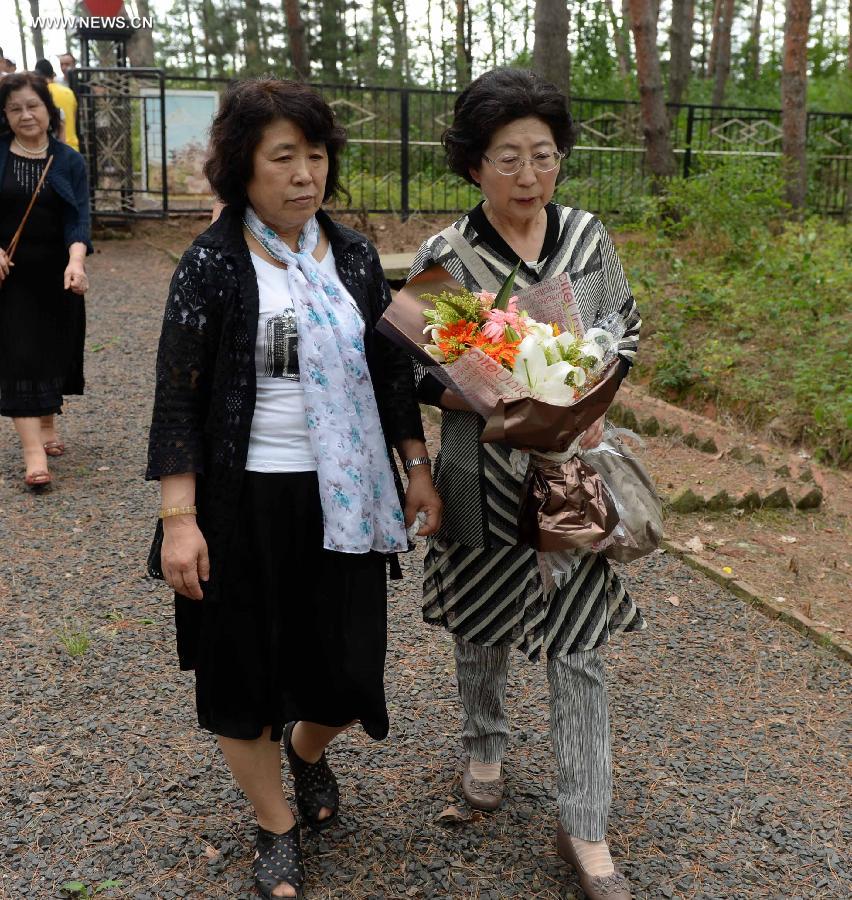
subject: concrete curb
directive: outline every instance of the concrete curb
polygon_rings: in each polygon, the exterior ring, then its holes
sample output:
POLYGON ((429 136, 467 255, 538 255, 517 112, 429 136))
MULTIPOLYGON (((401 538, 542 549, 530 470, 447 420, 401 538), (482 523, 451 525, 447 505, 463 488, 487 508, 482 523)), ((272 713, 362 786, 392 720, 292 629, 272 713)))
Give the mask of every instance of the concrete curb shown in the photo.
POLYGON ((770 619, 778 619, 791 626, 817 644, 827 649, 845 662, 852 663, 852 646, 795 609, 788 609, 773 601, 759 595, 754 587, 738 579, 687 550, 683 545, 673 541, 663 540, 662 547, 694 569, 707 576, 739 598, 749 603, 770 619))

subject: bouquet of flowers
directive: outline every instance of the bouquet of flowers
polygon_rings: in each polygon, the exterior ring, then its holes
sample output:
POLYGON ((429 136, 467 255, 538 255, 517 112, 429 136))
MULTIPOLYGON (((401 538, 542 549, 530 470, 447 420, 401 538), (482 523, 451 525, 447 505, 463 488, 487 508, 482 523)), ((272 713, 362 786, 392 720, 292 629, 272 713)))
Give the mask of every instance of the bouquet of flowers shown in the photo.
MULTIPOLYGON (((519 297, 511 294, 516 268, 498 293, 443 290, 439 295, 423 293, 419 300, 431 303, 432 309, 424 309, 423 316, 428 323, 423 333, 432 338, 423 348, 443 369, 447 378, 455 385, 453 364, 466 354, 475 351, 512 373, 514 384, 505 384, 504 391, 536 398, 557 406, 568 406, 589 390, 614 358, 623 327, 615 315, 601 326, 585 331, 578 315, 566 317, 565 312, 555 311, 563 323, 539 321, 531 315, 530 308, 537 305, 529 296, 521 309, 519 297)), ((458 378, 463 393, 472 395, 469 402, 489 414, 493 409, 484 408, 482 391, 458 378)), ((473 365, 482 364, 482 356, 473 356, 473 365)), ((464 372, 469 368, 469 363, 459 368, 464 372)))
POLYGON ((466 291, 438 266, 418 276, 397 294, 377 328, 409 350, 445 386, 457 392, 487 420, 481 441, 500 441, 513 447, 511 462, 519 472, 526 471, 526 488, 519 516, 520 537, 538 550, 557 581, 569 572, 578 551, 599 548, 617 526, 619 518, 615 502, 595 469, 581 458, 579 444, 585 430, 605 413, 620 383, 616 366, 617 346, 625 328, 616 315, 588 331, 584 328, 567 273, 514 295, 514 270, 498 293, 466 291))

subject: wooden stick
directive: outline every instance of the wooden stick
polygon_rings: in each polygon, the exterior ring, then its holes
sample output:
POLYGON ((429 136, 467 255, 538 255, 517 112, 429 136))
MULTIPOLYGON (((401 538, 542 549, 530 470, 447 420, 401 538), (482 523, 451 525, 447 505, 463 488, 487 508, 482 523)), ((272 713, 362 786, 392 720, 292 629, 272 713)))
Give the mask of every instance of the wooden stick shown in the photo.
POLYGON ((6 251, 7 256, 10 262, 13 256, 20 238, 21 234, 36 200, 37 196, 43 185, 47 174, 55 156, 51 155, 48 159, 25 213, 6 251))

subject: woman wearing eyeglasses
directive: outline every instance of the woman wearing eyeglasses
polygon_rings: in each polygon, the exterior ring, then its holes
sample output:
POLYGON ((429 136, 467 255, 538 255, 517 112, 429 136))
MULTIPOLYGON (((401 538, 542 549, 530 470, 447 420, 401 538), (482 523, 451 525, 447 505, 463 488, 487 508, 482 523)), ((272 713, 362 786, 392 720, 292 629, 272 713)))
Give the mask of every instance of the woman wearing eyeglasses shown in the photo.
MULTIPOLYGON (((466 800, 477 809, 494 810, 501 805, 504 788, 502 762, 509 736, 505 697, 510 648, 517 648, 533 661, 545 651, 550 692, 550 726, 556 762, 559 817, 557 844, 560 855, 574 867, 587 897, 620 900, 631 896, 627 879, 615 869, 605 839, 612 789, 609 720, 603 664, 597 650, 612 633, 644 629, 645 621, 606 560, 595 552, 585 555, 569 585, 544 591, 534 549, 518 541, 517 516, 525 473, 512 470, 509 447, 478 442, 485 421, 418 365, 419 400, 442 409, 441 451, 436 463, 435 482, 444 504, 444 523, 426 550, 423 619, 454 634, 457 678, 464 719, 462 785, 466 800)), ((481 189, 484 201, 420 247, 409 277, 438 264, 469 290, 496 290, 519 261, 517 290, 568 272, 586 328, 617 311, 627 327, 619 348, 622 378, 636 353, 641 320, 611 240, 601 222, 590 213, 551 202, 562 162, 573 144, 573 125, 563 94, 531 72, 503 69, 484 74, 457 98, 453 125, 443 135, 450 169, 481 189)), ((592 448, 602 441, 602 419, 586 432, 582 447, 592 448)))

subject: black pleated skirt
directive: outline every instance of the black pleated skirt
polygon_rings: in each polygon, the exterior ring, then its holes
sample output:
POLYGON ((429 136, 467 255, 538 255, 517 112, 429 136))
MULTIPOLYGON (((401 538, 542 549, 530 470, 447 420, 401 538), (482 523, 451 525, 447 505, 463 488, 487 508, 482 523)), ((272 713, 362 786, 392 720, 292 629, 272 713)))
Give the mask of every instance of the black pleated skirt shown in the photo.
POLYGON ((266 726, 271 726, 271 738, 279 741, 285 723, 299 719, 337 728, 357 719, 374 740, 386 737, 389 727, 384 688, 387 618, 385 557, 380 554, 345 554, 324 550, 321 507, 316 473, 246 473, 232 544, 222 576, 220 603, 211 604, 176 598, 178 652, 182 668, 195 668, 198 721, 202 727, 220 736, 255 740, 266 726))

